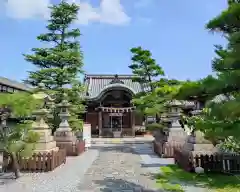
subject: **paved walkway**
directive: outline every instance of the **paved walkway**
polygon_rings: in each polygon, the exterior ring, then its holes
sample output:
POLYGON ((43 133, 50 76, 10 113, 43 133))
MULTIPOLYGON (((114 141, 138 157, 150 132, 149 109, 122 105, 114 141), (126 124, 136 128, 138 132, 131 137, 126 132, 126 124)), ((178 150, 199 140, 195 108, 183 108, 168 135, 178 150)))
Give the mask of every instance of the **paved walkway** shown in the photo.
POLYGON ((80 191, 105 192, 151 192, 160 191, 156 189, 156 184, 154 180, 152 180, 151 175, 147 174, 150 171, 145 167, 141 167, 142 161, 140 155, 136 153, 135 149, 131 145, 123 144, 105 144, 96 146, 94 147, 100 151, 99 156, 85 175, 83 180, 79 185, 80 191))
POLYGON ((148 143, 153 141, 154 139, 154 137, 150 135, 146 135, 146 136, 130 138, 92 138, 91 140, 93 144, 109 144, 116 143, 127 144, 148 143))
POLYGON ((165 160, 159 158, 154 155, 151 148, 151 144, 125 144, 97 144, 80 156, 76 157, 71 157, 67 159, 67 163, 58 168, 52 172, 35 174, 24 174, 19 180, 0 179, 0 192, 10 192, 14 191, 23 192, 101 192, 134 192, 157 192, 155 181, 151 177, 151 173, 158 172, 161 165, 171 163, 171 159, 165 160))
POLYGON ((90 150, 77 157, 68 157, 66 164, 63 165, 51 172, 43 173, 34 173, 24 174, 17 180, 13 179, 5 178, 0 177, 0 192, 16 192, 14 191, 21 192, 79 192, 78 187, 79 182, 83 179, 85 173, 91 166, 93 162, 99 154, 98 150, 90 150))

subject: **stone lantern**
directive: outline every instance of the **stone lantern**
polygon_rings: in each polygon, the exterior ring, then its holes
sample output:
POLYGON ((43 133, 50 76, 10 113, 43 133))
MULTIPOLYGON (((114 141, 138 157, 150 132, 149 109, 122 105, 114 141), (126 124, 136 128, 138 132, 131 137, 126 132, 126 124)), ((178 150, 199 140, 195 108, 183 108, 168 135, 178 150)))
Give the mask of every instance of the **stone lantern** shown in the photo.
MULTIPOLYGON (((193 156, 201 154, 212 154, 216 152, 218 152, 218 150, 211 142, 204 138, 204 134, 201 132, 197 130, 197 131, 192 130, 190 136, 189 134, 184 145, 183 146, 182 151, 186 153, 191 153, 192 157, 193 156)), ((202 111, 203 110, 198 109, 194 109, 196 110, 190 111, 191 115, 195 116, 199 115, 202 111)))
POLYGON ((169 109, 168 112, 163 120, 163 121, 167 122, 169 126, 167 127, 165 131, 167 134, 165 138, 165 141, 169 142, 173 141, 174 142, 181 142, 185 141, 187 135, 180 123, 181 109, 183 106, 182 102, 178 101, 179 100, 174 100, 166 104, 169 109))
POLYGON ((66 98, 66 94, 64 94, 64 100, 56 106, 60 108, 59 118, 60 116, 61 122, 54 135, 55 141, 57 142, 57 146, 58 146, 61 148, 69 149, 73 147, 72 146, 76 144, 77 139, 68 122, 68 120, 70 116, 69 109, 71 105, 68 102, 66 98))
POLYGON ((175 100, 172 101, 165 104, 168 110, 161 116, 161 120, 166 126, 159 135, 156 140, 156 145, 159 146, 157 150, 159 154, 159 155, 163 155, 163 157, 173 157, 174 155, 174 150, 173 150, 176 146, 177 148, 181 147, 184 143, 187 135, 186 133, 179 122, 181 113, 182 102, 175 100))
POLYGON ((34 132, 38 133, 40 136, 40 137, 39 141, 36 142, 35 147, 35 152, 41 152, 41 153, 54 151, 58 151, 60 149, 56 146, 56 142, 54 140, 53 136, 51 135, 52 131, 44 120, 48 113, 48 111, 46 108, 46 102, 47 100, 51 100, 50 96, 43 92, 44 83, 40 83, 39 86, 39 92, 35 94, 33 94, 33 97, 36 99, 41 99, 45 102, 44 103, 41 109, 34 111, 33 114, 36 118, 35 122, 33 122, 32 127, 34 132))

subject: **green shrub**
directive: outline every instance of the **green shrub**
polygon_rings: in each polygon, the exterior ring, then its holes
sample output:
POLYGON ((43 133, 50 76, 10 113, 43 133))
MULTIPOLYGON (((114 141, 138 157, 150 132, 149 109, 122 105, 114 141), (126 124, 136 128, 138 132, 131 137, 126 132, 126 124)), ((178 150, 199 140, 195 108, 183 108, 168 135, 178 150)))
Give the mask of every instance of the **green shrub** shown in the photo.
POLYGON ((151 130, 162 129, 166 127, 165 125, 157 123, 154 123, 146 125, 146 130, 151 130))

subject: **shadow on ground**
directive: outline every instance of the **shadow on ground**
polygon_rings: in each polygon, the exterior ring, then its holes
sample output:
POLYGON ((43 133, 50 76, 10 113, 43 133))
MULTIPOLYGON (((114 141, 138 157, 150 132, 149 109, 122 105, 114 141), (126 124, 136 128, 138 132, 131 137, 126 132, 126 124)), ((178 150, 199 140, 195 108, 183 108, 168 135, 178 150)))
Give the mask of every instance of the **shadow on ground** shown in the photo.
POLYGON ((152 155, 154 154, 149 154, 149 150, 146 149, 148 149, 152 150, 151 145, 151 143, 148 143, 144 144, 107 144, 106 146, 102 145, 103 146, 99 145, 91 146, 90 149, 95 149, 100 150, 105 152, 108 151, 113 151, 127 153, 142 155, 152 155), (144 149, 140 149, 141 147, 138 148, 137 145, 146 145, 148 146, 144 149))
POLYGON ((4 185, 9 184, 15 182, 16 182, 16 181, 15 177, 13 173, 1 173, 0 178, 0 185, 4 185))
POLYGON ((99 186, 99 192, 162 192, 162 190, 153 189, 149 189, 146 187, 139 185, 141 184, 135 184, 137 183, 127 181, 122 179, 107 178, 103 180, 94 180, 93 182, 97 185, 99 186))
POLYGON ((92 146, 91 149, 96 149, 104 152, 111 151, 126 153, 128 153, 140 155, 147 155, 151 158, 153 158, 157 159, 157 163, 155 162, 143 163, 142 161, 141 166, 141 167, 146 168, 158 168, 162 166, 166 166, 170 164, 174 164, 174 162, 172 158, 159 158, 156 154, 155 156, 154 152, 150 150, 152 150, 151 145, 147 146, 145 149, 141 149, 140 145, 139 148, 135 145, 139 145, 137 144, 132 145, 120 144, 116 144, 118 145, 106 146, 92 146))

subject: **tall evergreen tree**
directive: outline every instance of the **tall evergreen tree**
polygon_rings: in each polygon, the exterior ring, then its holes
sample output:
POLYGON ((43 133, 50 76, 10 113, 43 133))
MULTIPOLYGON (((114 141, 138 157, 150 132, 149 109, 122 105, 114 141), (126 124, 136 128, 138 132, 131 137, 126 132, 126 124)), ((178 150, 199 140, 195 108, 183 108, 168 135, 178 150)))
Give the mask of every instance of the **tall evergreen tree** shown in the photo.
POLYGON ((48 32, 37 37, 38 40, 44 43, 47 43, 47 47, 43 48, 32 48, 33 54, 25 54, 25 59, 30 62, 36 66, 38 70, 29 72, 29 77, 26 81, 26 83, 36 86, 41 82, 44 81, 46 88, 54 90, 58 89, 62 89, 66 85, 71 84, 73 80, 77 77, 78 73, 81 73, 83 64, 82 59, 82 54, 80 51, 80 45, 78 39, 77 39, 80 35, 80 29, 72 29, 70 28, 73 23, 77 18, 77 15, 79 8, 76 4, 69 4, 64 1, 57 5, 53 5, 50 7, 51 11, 51 16, 48 22, 47 28, 48 32))
MULTIPOLYGON (((229 0, 227 9, 225 10, 219 15, 211 20, 207 25, 207 29, 208 29, 214 32, 221 32, 226 38, 228 42, 226 47, 217 44, 215 51, 217 56, 212 63, 212 70, 216 73, 216 77, 209 76, 201 81, 198 85, 200 85, 201 90, 204 90, 204 94, 208 97, 210 101, 206 106, 201 115, 197 117, 190 118, 189 122, 194 122, 195 129, 200 129, 210 139, 216 143, 219 139, 223 139, 231 137, 231 142, 227 144, 229 148, 240 145, 239 141, 240 135, 240 85, 240 27, 239 23, 240 13, 240 0, 229 0), (232 142, 234 141, 238 142, 238 145, 232 142)), ((194 93, 187 93, 183 88, 182 93, 186 95, 194 93)), ((234 149, 240 153, 240 147, 238 149, 234 149)), ((202 93, 198 93, 198 95, 202 93)))
MULTIPOLYGON (((70 97, 77 97, 82 90, 81 84, 78 80, 78 75, 83 72, 82 68, 83 64, 83 56, 80 50, 80 44, 78 38, 81 36, 79 28, 72 28, 72 24, 77 18, 79 8, 75 3, 70 4, 63 1, 56 5, 52 5, 50 8, 51 12, 51 16, 46 27, 48 32, 39 35, 37 39, 42 42, 48 46, 41 48, 33 48, 32 50, 33 54, 24 54, 26 61, 30 62, 37 67, 37 70, 29 72, 29 77, 25 82, 33 86, 37 86, 40 82, 44 83, 47 90, 54 91, 57 96, 56 103, 62 100, 63 92, 67 92, 69 97, 69 101, 71 101, 73 105, 72 116, 75 116, 74 124, 71 125, 75 126, 78 124, 75 120, 78 119, 79 113, 77 109, 82 108, 81 102, 80 104, 78 99, 70 97)), ((55 123, 55 129, 58 123, 55 123)))
POLYGON ((137 108, 138 111, 144 115, 149 116, 155 116, 157 124, 154 125, 155 128, 164 127, 164 126, 159 124, 160 122, 160 117, 162 113, 166 112, 165 103, 173 98, 178 87, 181 82, 173 79, 171 80, 164 78, 164 72, 161 66, 157 64, 155 59, 153 59, 150 51, 146 50, 141 47, 136 47, 131 49, 132 57, 132 63, 129 67, 134 75, 133 80, 140 83, 144 87, 149 87, 151 90, 147 89, 143 92, 138 94, 133 98, 133 102, 137 108))
POLYGON ((155 59, 152 58, 152 55, 150 51, 148 50, 146 50, 141 47, 136 47, 131 49, 132 56, 131 61, 132 59, 132 64, 128 66, 131 70, 132 68, 132 73, 135 75, 134 80, 142 84, 149 85, 151 89, 151 91, 153 91, 155 86, 154 82, 156 82, 156 78, 161 77, 159 76, 164 76, 164 72, 162 68, 156 63, 155 59))

